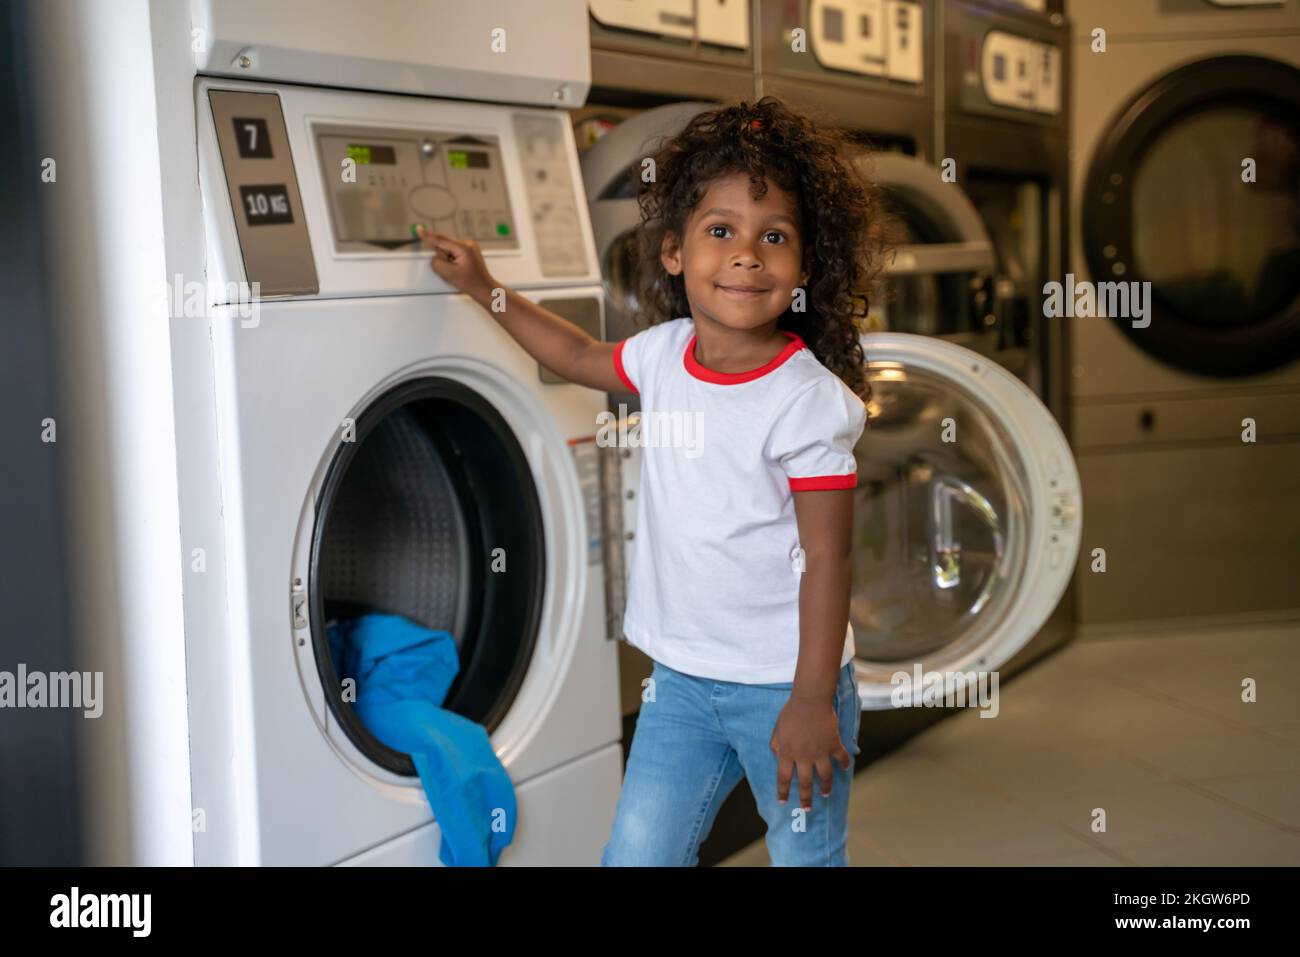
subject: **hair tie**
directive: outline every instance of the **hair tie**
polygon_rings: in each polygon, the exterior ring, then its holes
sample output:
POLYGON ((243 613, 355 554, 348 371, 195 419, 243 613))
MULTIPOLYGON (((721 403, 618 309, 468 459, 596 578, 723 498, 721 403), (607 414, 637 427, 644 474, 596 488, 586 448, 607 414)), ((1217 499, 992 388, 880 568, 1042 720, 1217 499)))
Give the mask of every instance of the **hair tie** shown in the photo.
POLYGON ((741 129, 742 133, 747 131, 753 133, 763 130, 763 121, 758 118, 754 118, 747 121, 742 120, 741 129))

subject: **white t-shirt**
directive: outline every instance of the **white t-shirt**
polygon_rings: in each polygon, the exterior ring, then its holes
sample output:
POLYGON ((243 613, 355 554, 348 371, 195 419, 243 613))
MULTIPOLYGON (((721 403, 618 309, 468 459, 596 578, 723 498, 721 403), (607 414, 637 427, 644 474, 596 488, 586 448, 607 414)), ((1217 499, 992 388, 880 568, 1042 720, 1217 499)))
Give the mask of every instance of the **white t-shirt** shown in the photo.
MULTIPOLYGON (((615 370, 641 401, 641 487, 623 627, 629 643, 670 668, 701 677, 750 684, 793 682, 800 642, 798 603, 801 565, 793 490, 856 487, 855 446, 865 426, 865 404, 833 373, 820 363, 798 335, 785 331, 791 343, 763 367, 739 373, 721 373, 703 367, 695 357, 695 328, 688 316, 654 325, 617 344, 614 353, 615 370)), ((852 626, 847 629, 841 666, 854 657, 852 626)))

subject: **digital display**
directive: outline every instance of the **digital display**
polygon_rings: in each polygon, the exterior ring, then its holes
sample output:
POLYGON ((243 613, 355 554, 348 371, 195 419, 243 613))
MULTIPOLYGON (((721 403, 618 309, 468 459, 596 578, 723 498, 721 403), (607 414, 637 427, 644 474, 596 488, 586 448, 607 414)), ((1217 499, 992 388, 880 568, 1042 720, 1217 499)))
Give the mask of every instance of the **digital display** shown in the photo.
POLYGON ((348 156, 360 165, 394 165, 396 161, 395 151, 392 146, 378 145, 369 145, 349 144, 347 148, 348 156))
POLYGON ((286 184, 272 184, 270 185, 240 186, 240 191, 246 217, 249 226, 276 224, 289 224, 294 222, 292 214, 286 184))
POLYGON ((488 168, 490 164, 488 152, 480 151, 454 150, 447 150, 448 164, 452 169, 465 169, 488 168))

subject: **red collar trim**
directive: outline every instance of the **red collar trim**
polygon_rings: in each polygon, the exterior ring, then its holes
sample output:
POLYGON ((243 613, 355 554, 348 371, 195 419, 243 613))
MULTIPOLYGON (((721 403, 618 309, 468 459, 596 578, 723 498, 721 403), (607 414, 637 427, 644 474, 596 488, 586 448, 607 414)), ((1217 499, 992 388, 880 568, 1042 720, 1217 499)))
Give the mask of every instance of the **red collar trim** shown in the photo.
POLYGON ((717 384, 736 384, 754 380, 769 373, 781 365, 794 354, 805 347, 805 343, 797 334, 784 330, 779 330, 791 340, 781 353, 760 367, 742 372, 726 373, 713 370, 704 366, 695 358, 694 353, 697 337, 694 333, 685 349, 684 360, 685 367, 689 374, 698 379, 717 384))

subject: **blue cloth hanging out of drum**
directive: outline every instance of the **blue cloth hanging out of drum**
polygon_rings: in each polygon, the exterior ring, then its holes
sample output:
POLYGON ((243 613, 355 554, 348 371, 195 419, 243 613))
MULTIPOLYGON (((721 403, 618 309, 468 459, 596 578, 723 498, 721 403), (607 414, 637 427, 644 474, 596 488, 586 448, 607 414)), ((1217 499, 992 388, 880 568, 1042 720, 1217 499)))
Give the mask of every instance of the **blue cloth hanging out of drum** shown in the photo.
POLYGON ((356 681, 354 709, 365 727, 386 746, 410 755, 441 833, 439 857, 446 866, 495 866, 500 853, 513 839, 516 816, 514 785, 496 755, 483 726, 440 706, 459 670, 458 653, 451 633, 427 629, 401 616, 375 613, 326 625, 333 659, 341 681, 352 678, 356 681))

